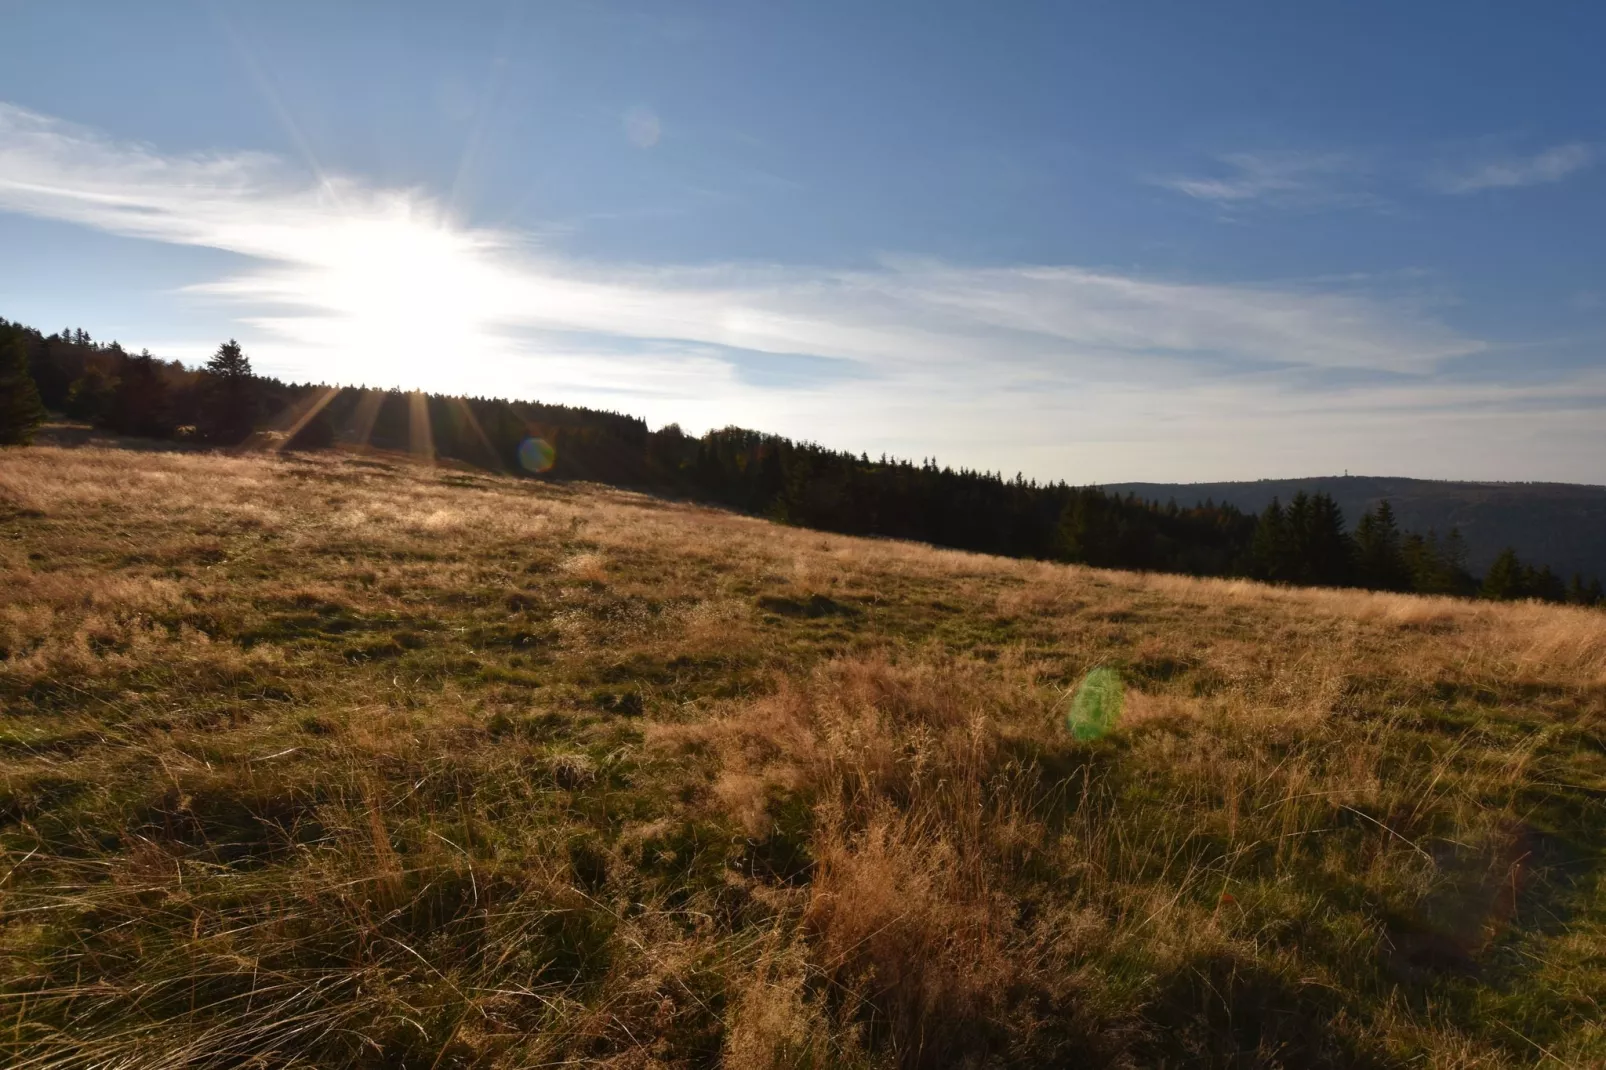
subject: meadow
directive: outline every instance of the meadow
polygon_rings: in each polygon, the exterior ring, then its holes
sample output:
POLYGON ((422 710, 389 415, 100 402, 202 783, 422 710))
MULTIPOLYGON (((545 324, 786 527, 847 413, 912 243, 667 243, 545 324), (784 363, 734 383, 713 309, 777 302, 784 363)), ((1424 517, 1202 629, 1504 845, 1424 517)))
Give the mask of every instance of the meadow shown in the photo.
POLYGON ((1606 619, 1601 610, 1260 585, 1052 565, 819 533, 596 486, 520 479, 377 456, 134 451, 87 444, 0 452, 0 1062, 9 1067, 1175 1067, 1578 1067, 1606 1065, 1606 619), (1080 742, 1062 724, 1074 685, 1096 666, 1119 670, 1129 690, 1116 731, 1080 742))

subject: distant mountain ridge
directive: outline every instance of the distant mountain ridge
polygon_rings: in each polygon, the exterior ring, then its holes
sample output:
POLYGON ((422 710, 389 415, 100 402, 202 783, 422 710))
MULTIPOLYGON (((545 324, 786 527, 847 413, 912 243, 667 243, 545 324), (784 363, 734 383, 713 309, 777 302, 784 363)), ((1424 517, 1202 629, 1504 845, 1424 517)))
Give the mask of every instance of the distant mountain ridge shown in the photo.
POLYGON ((1578 572, 1606 577, 1606 486, 1559 483, 1470 482, 1348 475, 1289 479, 1181 484, 1155 483, 1115 483, 1102 485, 1105 491, 1163 502, 1174 498, 1181 506, 1211 498, 1216 504, 1229 503, 1246 512, 1260 513, 1274 497, 1285 503, 1298 492, 1330 494, 1338 503, 1349 525, 1384 498, 1390 502, 1402 528, 1424 532, 1433 528, 1443 535, 1453 527, 1466 539, 1471 569, 1478 574, 1508 545, 1525 561, 1547 566, 1564 578, 1578 572))

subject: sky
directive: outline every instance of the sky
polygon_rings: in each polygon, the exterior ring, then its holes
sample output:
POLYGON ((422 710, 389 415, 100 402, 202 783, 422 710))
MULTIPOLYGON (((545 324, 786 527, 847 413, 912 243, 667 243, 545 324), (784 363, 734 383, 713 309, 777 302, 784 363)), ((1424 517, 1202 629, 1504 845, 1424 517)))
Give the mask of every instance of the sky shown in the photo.
POLYGON ((235 336, 260 371, 296 380, 500 396, 608 408, 694 431, 734 424, 842 448, 1077 483, 1246 479, 1342 473, 1606 484, 1606 5, 1544 2, 893 3, 388 3, 0 0, 0 315, 50 331, 69 327, 192 363, 235 336))

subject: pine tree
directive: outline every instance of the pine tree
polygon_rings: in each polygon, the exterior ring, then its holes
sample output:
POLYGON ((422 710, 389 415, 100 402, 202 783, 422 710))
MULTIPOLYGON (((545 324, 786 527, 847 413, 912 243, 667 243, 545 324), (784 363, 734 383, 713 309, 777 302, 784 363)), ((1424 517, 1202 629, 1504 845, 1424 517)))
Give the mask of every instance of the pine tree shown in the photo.
POLYGON ((1400 539, 1400 557, 1404 585, 1401 589, 1422 593, 1451 593, 1450 569, 1445 560, 1443 546, 1435 531, 1430 528, 1426 535, 1409 531, 1400 539))
POLYGON ((1056 547, 1059 559, 1105 567, 1112 567, 1119 554, 1121 534, 1112 522, 1104 495, 1096 490, 1084 488, 1073 493, 1062 511, 1056 536, 1056 547))
POLYGON ((57 354, 61 348, 61 341, 41 338, 36 332, 29 332, 32 336, 32 374, 42 402, 48 410, 60 410, 64 407, 66 396, 71 385, 72 376, 57 354))
POLYGON ((1360 524, 1355 525, 1355 557, 1363 585, 1386 591, 1409 591, 1413 584, 1412 570, 1405 559, 1404 542, 1400 536, 1399 524, 1394 517, 1394 507, 1384 498, 1372 512, 1360 517, 1360 524))
POLYGON ((1311 534, 1313 523, 1312 499, 1308 493, 1299 490, 1292 498, 1286 511, 1287 538, 1285 543, 1284 564, 1285 574, 1282 578, 1288 582, 1304 585, 1314 582, 1311 564, 1311 534))
POLYGON ((1496 557, 1484 579, 1480 593, 1483 598, 1497 600, 1510 600, 1526 597, 1523 567, 1513 548, 1507 547, 1496 557))
POLYGON ((26 445, 31 441, 45 414, 30 368, 27 351, 20 334, 12 334, 8 339, 0 335, 0 445, 26 445))
POLYGON ((1533 574, 1529 587, 1529 596, 1551 602, 1563 602, 1567 596, 1564 584, 1547 564, 1533 574))
POLYGON ((98 424, 103 423, 111 407, 117 384, 105 370, 98 365, 93 364, 84 369, 83 374, 73 381, 69 387, 63 407, 68 416, 98 424))
POLYGON ((774 440, 763 447, 760 454, 758 477, 759 488, 757 497, 763 509, 769 509, 782 492, 785 485, 785 476, 784 465, 779 442, 774 440))
POLYGON ((201 415, 201 432, 210 441, 228 445, 237 444, 249 436, 254 428, 257 406, 256 381, 248 358, 237 341, 231 339, 221 345, 205 366, 208 379, 204 394, 205 399, 201 415))
POLYGON ((1286 579, 1297 584, 1341 586, 1352 582, 1354 568, 1354 544, 1344 529, 1343 514, 1334 500, 1324 492, 1311 495, 1301 491, 1291 500, 1286 513, 1287 538, 1286 579))
POLYGON ((1457 527, 1452 527, 1443 543, 1443 559, 1448 578, 1448 591, 1459 594, 1470 594, 1476 581, 1468 569, 1469 554, 1465 540, 1457 527))
POLYGON ((1251 556, 1255 573, 1259 578, 1274 582, 1287 582, 1293 578, 1288 574, 1290 537, 1286 515, 1278 499, 1274 497, 1258 519, 1252 540, 1251 556))
POLYGON ((212 374, 224 380, 236 380, 248 378, 253 374, 249 359, 238 342, 232 339, 220 345, 218 351, 205 363, 205 369, 212 374))
POLYGON ((116 384, 102 423, 119 434, 151 438, 169 438, 174 431, 168 385, 156 360, 148 352, 136 357, 124 355, 118 361, 116 384))
POLYGON ((1403 555, 1400 532, 1389 502, 1383 499, 1373 510, 1363 515, 1355 530, 1356 557, 1360 582, 1369 588, 1388 590, 1405 590, 1411 586, 1411 574, 1403 555))

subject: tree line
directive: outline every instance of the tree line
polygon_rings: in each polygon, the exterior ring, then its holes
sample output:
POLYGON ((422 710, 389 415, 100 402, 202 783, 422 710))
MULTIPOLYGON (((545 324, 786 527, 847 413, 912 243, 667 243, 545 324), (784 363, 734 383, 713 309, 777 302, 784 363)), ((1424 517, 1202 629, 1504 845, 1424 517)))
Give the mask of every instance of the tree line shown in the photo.
POLYGON ((1255 515, 1209 500, 1188 506, 997 473, 846 452, 732 426, 692 437, 673 424, 654 432, 639 418, 613 412, 512 400, 282 382, 255 374, 237 342, 228 341, 199 369, 96 341, 80 328, 47 335, 0 319, 0 443, 25 442, 49 409, 121 434, 232 447, 263 433, 276 434, 280 446, 305 450, 350 441, 551 479, 589 480, 723 505, 791 524, 846 534, 909 539, 965 550, 1107 567, 1265 580, 1269 582, 1600 605, 1601 582, 1576 575, 1569 582, 1505 550, 1482 577, 1471 574, 1459 532, 1404 532, 1385 500, 1349 526, 1330 495, 1300 493, 1255 515))

